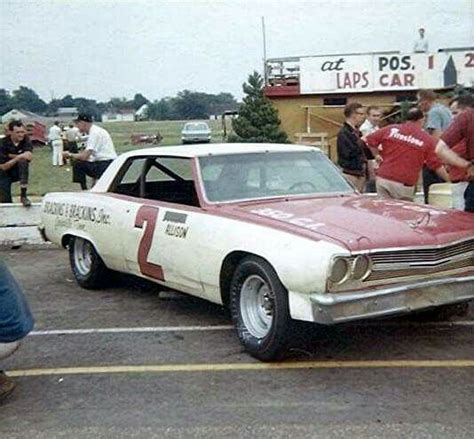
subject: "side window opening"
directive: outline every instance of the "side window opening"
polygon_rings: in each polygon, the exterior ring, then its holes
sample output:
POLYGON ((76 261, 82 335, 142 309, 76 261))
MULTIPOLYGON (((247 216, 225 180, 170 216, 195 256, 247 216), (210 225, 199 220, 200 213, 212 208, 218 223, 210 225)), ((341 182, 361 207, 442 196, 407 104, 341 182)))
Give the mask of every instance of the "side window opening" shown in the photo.
POLYGON ((123 169, 119 173, 116 182, 112 185, 111 192, 135 197, 186 205, 195 206, 199 206, 199 203, 195 187, 192 171, 191 159, 174 157, 134 157, 125 163, 123 169))

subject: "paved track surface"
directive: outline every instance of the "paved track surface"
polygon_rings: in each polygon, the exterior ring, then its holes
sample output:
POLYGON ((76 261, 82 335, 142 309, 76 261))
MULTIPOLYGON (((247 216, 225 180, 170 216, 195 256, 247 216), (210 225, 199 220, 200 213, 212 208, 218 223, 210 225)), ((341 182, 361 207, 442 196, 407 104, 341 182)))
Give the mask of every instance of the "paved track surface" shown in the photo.
POLYGON ((0 408, 0 438, 338 438, 356 437, 471 438, 474 434, 474 313, 472 305, 467 316, 447 322, 425 322, 404 318, 345 325, 331 328, 301 325, 287 360, 279 365, 259 363, 243 351, 232 329, 227 310, 188 296, 145 288, 132 280, 122 279, 113 287, 99 291, 82 290, 72 278, 66 252, 58 249, 20 250, 1 253, 25 289, 37 321, 34 333, 25 340, 20 350, 0 365, 17 380, 17 390, 0 408))

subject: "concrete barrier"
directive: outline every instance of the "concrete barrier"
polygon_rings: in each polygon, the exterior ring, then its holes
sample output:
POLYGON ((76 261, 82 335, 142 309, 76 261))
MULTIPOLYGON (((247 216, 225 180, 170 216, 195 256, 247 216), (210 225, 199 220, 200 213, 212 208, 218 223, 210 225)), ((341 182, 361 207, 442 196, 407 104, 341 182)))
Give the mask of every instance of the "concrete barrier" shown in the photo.
POLYGON ((33 203, 31 207, 26 208, 17 202, 10 204, 0 204, 0 248, 10 248, 25 245, 43 245, 47 244, 43 240, 39 232, 38 227, 40 221, 41 203, 33 203))

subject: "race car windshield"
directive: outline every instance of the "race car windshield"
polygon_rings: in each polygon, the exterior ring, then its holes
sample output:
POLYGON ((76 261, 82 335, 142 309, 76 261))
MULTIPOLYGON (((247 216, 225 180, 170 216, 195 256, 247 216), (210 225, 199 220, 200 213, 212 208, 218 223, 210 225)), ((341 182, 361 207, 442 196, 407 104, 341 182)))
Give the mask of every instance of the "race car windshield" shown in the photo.
POLYGON ((283 196, 315 194, 353 193, 354 189, 347 183, 333 163, 317 150, 316 151, 268 152, 199 157, 199 161, 207 199, 212 202, 253 199, 283 196))

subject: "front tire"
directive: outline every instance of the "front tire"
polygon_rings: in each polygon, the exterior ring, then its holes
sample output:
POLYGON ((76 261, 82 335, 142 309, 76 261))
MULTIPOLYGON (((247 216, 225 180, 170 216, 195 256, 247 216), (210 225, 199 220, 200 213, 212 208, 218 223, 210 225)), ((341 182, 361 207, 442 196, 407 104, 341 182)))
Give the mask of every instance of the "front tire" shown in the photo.
POLYGON ((248 352, 257 359, 264 361, 270 361, 279 359, 286 353, 291 327, 291 320, 288 302, 288 294, 271 265, 261 258, 249 256, 241 261, 234 273, 230 289, 230 306, 232 318, 240 341, 248 352))
POLYGON ((90 241, 79 237, 72 237, 68 245, 70 263, 74 276, 80 286, 87 289, 96 289, 105 285, 110 274, 110 272, 105 265, 90 241))

